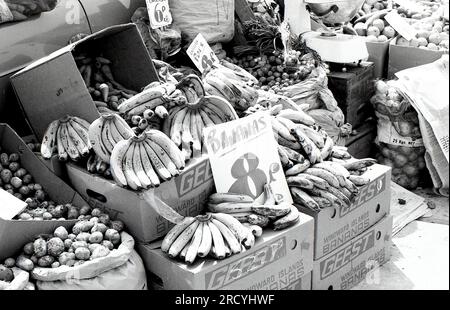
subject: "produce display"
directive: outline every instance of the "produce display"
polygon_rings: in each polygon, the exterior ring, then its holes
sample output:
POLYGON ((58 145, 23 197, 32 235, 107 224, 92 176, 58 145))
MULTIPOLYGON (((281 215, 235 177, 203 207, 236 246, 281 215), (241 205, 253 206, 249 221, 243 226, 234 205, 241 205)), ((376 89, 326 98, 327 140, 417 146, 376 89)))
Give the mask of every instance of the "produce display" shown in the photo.
POLYGON ((55 120, 48 126, 41 144, 41 153, 44 159, 50 159, 56 152, 60 161, 67 161, 69 158, 76 162, 88 156, 92 147, 89 138, 89 128, 90 124, 86 121, 78 117, 66 116, 59 120, 55 120))
MULTIPOLYGON (((80 221, 75 224, 69 233, 63 226, 56 228, 53 234, 45 235, 40 235, 31 242, 25 244, 20 255, 15 258, 7 258, 4 262, 4 266, 15 266, 27 272, 32 273, 35 268, 57 268, 65 266, 70 267, 78 266, 88 261, 107 256, 120 244, 121 240, 120 232, 124 229, 123 223, 119 221, 111 221, 108 215, 103 213, 98 209, 93 209, 91 215, 80 221)), ((9 271, 4 274, 11 278, 9 271)))
POLYGON ((161 246, 161 250, 171 258, 179 258, 189 264, 193 264, 198 257, 203 258, 209 256, 215 259, 221 260, 251 248, 255 242, 255 236, 252 230, 243 225, 231 215, 222 213, 208 213, 205 215, 200 215, 196 217, 187 217, 172 228, 165 237, 161 246))
POLYGON ((281 230, 291 226, 299 221, 299 212, 296 207, 288 204, 279 204, 276 200, 275 195, 270 185, 266 184, 264 188, 264 197, 265 201, 263 205, 257 204, 250 196, 235 194, 223 194, 219 193, 211 195, 208 202, 208 211, 215 213, 221 213, 228 214, 236 219, 255 232, 262 232, 262 228, 270 227, 275 230, 281 230))
POLYGON ((417 31, 416 37, 409 41, 402 37, 399 37, 396 42, 397 45, 402 46, 408 46, 436 51, 449 51, 449 21, 437 20, 435 21, 429 21, 423 22, 419 21, 414 23, 413 26, 417 31))
POLYGON ((397 36, 397 33, 394 28, 390 26, 388 22, 383 18, 390 10, 380 10, 362 16, 355 21, 354 28, 357 34, 361 36, 367 36, 367 42, 386 42, 391 39, 397 36))

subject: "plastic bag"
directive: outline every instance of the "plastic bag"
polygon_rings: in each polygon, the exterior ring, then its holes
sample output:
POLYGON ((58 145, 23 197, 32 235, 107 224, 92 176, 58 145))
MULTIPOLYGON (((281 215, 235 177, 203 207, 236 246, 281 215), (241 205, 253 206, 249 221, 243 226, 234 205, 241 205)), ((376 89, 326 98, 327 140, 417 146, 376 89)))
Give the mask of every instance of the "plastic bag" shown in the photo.
POLYGON ((53 10, 56 6, 58 1, 56 0, 0 0, 0 24, 2 23, 26 20, 28 17, 45 12, 53 10))
POLYGON ((235 6, 234 0, 222 0, 218 1, 202 0, 169 0, 170 9, 174 20, 174 25, 180 28, 184 39, 189 42, 193 40, 200 32, 210 44, 221 42, 224 43, 231 41, 234 36, 235 6))
POLYGON ((14 267, 12 269, 14 274, 14 278, 13 281, 9 282, 0 281, 0 290, 24 290, 27 286, 29 283, 29 273, 18 268, 14 267))

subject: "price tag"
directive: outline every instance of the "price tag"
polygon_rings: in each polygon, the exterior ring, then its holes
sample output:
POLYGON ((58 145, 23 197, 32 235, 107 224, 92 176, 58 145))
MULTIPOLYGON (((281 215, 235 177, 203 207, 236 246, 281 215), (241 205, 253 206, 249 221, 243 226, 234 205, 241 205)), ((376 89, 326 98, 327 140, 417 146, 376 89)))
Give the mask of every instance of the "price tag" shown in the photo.
POLYGON ((392 27, 402 36, 407 40, 411 40, 416 37, 417 32, 416 31, 413 27, 406 22, 397 12, 393 11, 385 15, 385 19, 390 25, 392 27))
POLYGON ((196 66, 200 71, 202 73, 216 64, 220 62, 215 54, 202 34, 198 34, 197 36, 189 47, 187 51, 188 56, 189 56, 196 66))
POLYGON ((171 25, 173 21, 173 19, 170 11, 169 4, 168 0, 146 0, 147 8, 149 16, 150 25, 152 29, 156 29, 171 25))
POLYGON ((27 203, 26 203, 12 195, 2 189, 0 189, 0 200, 1 204, 0 211, 0 218, 4 219, 5 220, 10 220, 20 213, 27 207, 27 203))

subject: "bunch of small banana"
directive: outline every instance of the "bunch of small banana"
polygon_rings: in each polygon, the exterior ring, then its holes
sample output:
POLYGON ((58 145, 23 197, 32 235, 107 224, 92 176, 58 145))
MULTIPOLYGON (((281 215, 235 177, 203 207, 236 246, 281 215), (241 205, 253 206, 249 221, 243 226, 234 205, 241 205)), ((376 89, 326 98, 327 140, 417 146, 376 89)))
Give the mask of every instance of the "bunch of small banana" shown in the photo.
POLYGON ((112 175, 109 163, 108 162, 104 162, 100 157, 95 154, 91 154, 86 164, 87 170, 89 173, 93 174, 97 174, 103 176, 104 178, 111 179, 112 175))
POLYGON ((53 121, 48 127, 45 133, 41 146, 41 153, 44 159, 50 159, 54 153, 57 153, 60 161, 67 161, 69 157, 72 161, 79 161, 80 159, 88 156, 92 147, 89 138, 88 130, 90 126, 88 122, 78 117, 66 116, 61 119, 53 121))
POLYGON ((122 140, 115 145, 110 158, 111 171, 114 179, 119 185, 130 188, 133 190, 141 190, 159 186, 162 181, 167 181, 179 175, 181 170, 185 168, 184 159, 180 151, 177 147, 166 135, 159 131, 155 130, 148 130, 139 136, 134 136, 126 140, 122 140))
POLYGON ((163 132, 172 139, 176 145, 181 148, 184 160, 188 160, 191 158, 197 158, 201 156, 203 148, 203 129, 207 127, 228 122, 238 119, 236 112, 228 102, 220 97, 212 96, 205 96, 198 99, 196 103, 190 103, 178 106, 169 110, 169 115, 165 120, 163 126, 163 132))
POLYGON ((270 185, 265 185, 264 189, 265 201, 263 205, 258 204, 249 196, 237 194, 229 194, 219 193, 211 195, 208 202, 208 210, 211 212, 228 214, 247 226, 253 231, 257 233, 262 233, 262 228, 271 226, 275 230, 280 230, 291 226, 298 222, 299 218, 299 212, 295 206, 284 204, 278 204, 274 194, 270 185))
POLYGON ((140 93, 130 98, 119 105, 118 110, 120 113, 126 115, 125 118, 129 118, 136 115, 143 115, 144 112, 148 110, 153 110, 160 106, 173 107, 185 103, 186 99, 182 92, 176 88, 176 85, 171 83, 164 83, 154 82, 149 85, 140 93))
POLYGON ((103 115, 92 123, 89 128, 89 140, 96 155, 105 163, 109 163, 112 151, 118 142, 129 139, 135 134, 125 121, 118 115, 113 113, 103 115))
POLYGON ((259 94, 257 90, 248 84, 249 78, 229 68, 219 65, 206 73, 203 79, 205 90, 207 94, 221 97, 231 103, 235 109, 241 112, 246 110, 257 103, 259 94))
POLYGON ((255 237, 252 231, 243 225, 233 217, 227 214, 217 213, 213 214, 209 213, 195 217, 187 217, 181 222, 172 228, 165 237, 161 246, 161 250, 171 258, 178 257, 189 264, 193 264, 197 257, 204 258, 208 256, 221 260, 249 249, 255 245, 255 237))

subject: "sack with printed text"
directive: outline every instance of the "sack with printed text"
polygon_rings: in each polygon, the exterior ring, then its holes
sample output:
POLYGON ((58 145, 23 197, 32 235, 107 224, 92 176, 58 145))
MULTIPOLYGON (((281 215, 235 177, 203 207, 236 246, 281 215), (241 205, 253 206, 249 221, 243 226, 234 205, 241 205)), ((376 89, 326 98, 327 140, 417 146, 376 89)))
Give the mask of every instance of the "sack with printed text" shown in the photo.
POLYGON ((31 16, 39 14, 43 12, 47 12, 53 10, 56 6, 59 0, 0 0, 0 24, 8 22, 15 22, 22 21, 27 19, 31 16))

